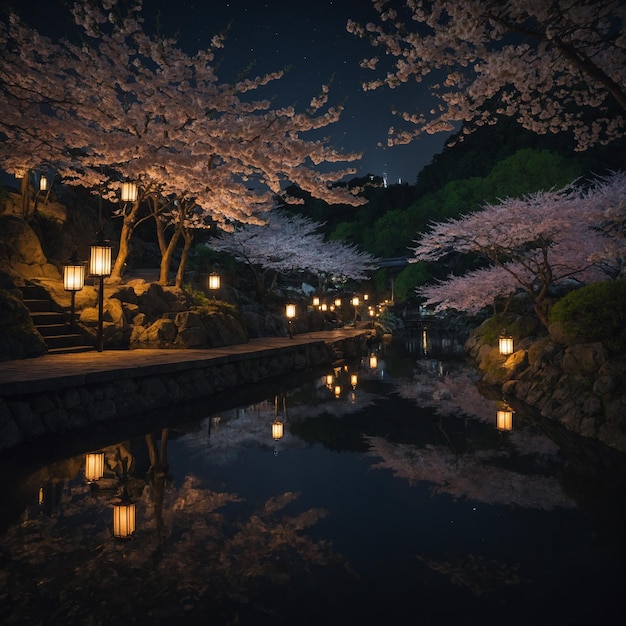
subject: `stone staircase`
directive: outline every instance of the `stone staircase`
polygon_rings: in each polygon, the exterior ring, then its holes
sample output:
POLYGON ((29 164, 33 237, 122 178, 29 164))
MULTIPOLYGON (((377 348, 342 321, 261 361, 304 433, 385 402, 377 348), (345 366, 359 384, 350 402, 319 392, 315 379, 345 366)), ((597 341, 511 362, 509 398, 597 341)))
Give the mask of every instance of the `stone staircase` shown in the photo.
POLYGON ((36 285, 27 285, 20 288, 22 292, 24 305, 29 309, 31 318, 36 329, 42 336, 48 348, 48 354, 77 353, 95 350, 94 345, 85 345, 83 334, 77 326, 73 329, 63 313, 56 310, 48 294, 43 287, 36 285))

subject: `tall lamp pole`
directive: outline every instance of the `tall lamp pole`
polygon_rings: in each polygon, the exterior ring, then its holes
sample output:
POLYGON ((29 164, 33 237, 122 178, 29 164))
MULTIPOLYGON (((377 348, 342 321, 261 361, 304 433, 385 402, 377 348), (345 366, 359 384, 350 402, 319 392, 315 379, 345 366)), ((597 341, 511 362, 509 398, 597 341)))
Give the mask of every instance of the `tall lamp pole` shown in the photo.
POLYGON ((90 262, 90 275, 99 279, 98 302, 98 315, 97 338, 96 346, 98 352, 103 352, 103 313, 104 291, 104 278, 110 275, 111 271, 111 253, 112 249, 110 243, 104 238, 104 234, 101 227, 96 236, 96 240, 91 247, 90 262))

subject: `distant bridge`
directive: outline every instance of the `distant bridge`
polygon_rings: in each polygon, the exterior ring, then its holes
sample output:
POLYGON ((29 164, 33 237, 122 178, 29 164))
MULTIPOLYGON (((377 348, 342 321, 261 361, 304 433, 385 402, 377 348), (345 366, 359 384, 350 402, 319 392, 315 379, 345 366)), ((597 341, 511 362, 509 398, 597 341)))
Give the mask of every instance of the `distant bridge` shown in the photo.
POLYGON ((407 257, 396 257, 392 258, 388 258, 379 260, 378 266, 382 268, 401 268, 407 266, 409 262, 407 257))

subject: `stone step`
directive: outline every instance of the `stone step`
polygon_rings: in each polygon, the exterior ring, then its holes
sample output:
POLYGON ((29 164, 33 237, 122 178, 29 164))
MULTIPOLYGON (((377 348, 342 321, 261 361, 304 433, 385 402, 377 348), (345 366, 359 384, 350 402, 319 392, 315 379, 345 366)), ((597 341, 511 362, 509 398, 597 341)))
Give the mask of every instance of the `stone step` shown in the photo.
POLYGON ((37 324, 36 327, 38 331, 44 338, 52 336, 57 336, 76 332, 70 328, 69 325, 63 322, 64 323, 41 324, 37 324))
POLYGON ((83 339, 81 334, 75 333, 67 333, 67 334, 47 336, 44 337, 45 342, 49 349, 69 347, 75 347, 83 344, 83 339))
POLYGON ((31 318, 35 326, 39 329, 39 326, 60 325, 64 325, 66 324, 64 316, 61 313, 52 311, 40 311, 31 313, 31 318))
POLYGON ((70 325, 63 313, 53 310, 53 304, 46 291, 39 285, 28 285, 21 288, 24 304, 29 310, 34 326, 43 338, 48 348, 48 354, 58 354, 84 352, 94 350, 94 346, 84 344, 83 335, 70 325))
POLYGON ((43 287, 36 285, 26 285, 19 288, 24 299, 47 299, 48 297, 47 293, 43 287))
POLYGON ((82 353, 84 352, 95 351, 95 347, 86 345, 78 345, 76 346, 71 346, 55 348, 50 348, 47 353, 53 355, 56 354, 82 353))
POLYGON ((52 309, 51 303, 49 299, 24 299, 23 301, 25 306, 32 312, 40 312, 51 311, 52 309))

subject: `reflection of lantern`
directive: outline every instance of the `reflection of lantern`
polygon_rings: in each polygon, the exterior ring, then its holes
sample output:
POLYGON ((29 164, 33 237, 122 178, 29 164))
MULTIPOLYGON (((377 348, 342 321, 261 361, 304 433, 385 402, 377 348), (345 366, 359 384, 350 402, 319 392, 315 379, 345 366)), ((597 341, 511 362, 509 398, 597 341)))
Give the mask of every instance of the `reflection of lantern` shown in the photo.
POLYGON ((501 409, 497 410, 497 429, 503 431, 508 431, 512 430, 512 425, 513 411, 509 406, 505 404, 501 409))
POLYGON ((370 369, 376 369, 378 364, 377 357, 375 354, 371 354, 369 358, 369 363, 370 369))
POLYGON ((514 349, 513 343, 513 339, 511 336, 503 335, 499 337, 499 353, 502 355, 509 355, 513 353, 514 349))
POLYGON ((85 479, 89 482, 97 481, 104 476, 104 452, 98 452, 94 453, 86 453, 85 475, 85 479))
POLYGON ((113 533, 115 537, 122 538, 130 538, 135 531, 136 517, 136 509, 135 504, 123 498, 120 502, 114 504, 113 511, 113 533))
POLYGON ((283 423, 276 419, 272 424, 272 436, 274 440, 278 440, 282 438, 284 430, 283 423))
POLYGON ((350 382, 353 389, 356 388, 358 380, 358 376, 356 373, 352 373, 350 377, 350 382))
POLYGON ((126 203, 127 202, 131 203, 136 201, 138 197, 138 188, 136 184, 132 182, 123 182, 121 188, 121 201, 126 203))
POLYGON ((319 297, 315 296, 317 297, 313 297, 312 303, 314 307, 319 307, 320 303, 320 301, 319 297))

